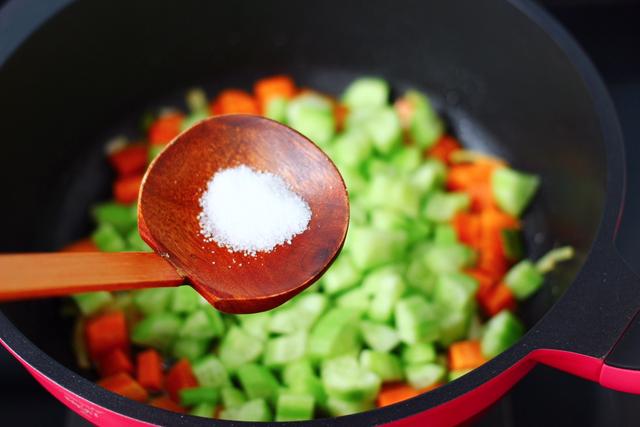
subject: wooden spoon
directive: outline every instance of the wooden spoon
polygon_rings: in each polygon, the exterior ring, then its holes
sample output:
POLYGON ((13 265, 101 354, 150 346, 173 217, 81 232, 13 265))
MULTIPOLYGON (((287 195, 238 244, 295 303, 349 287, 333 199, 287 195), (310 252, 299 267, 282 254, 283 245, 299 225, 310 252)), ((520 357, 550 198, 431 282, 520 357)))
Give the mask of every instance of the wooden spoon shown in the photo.
POLYGON ((59 295, 101 290, 118 290, 190 284, 218 309, 233 313, 248 313, 266 310, 282 304, 317 280, 337 256, 344 242, 348 225, 349 209, 345 185, 335 166, 320 149, 299 133, 274 121, 252 115, 225 115, 204 120, 181 134, 153 161, 143 180, 138 202, 138 225, 141 236, 156 253, 65 253, 0 255, 0 300, 8 300, 59 295), (307 230, 293 238, 290 244, 279 245, 270 252, 259 252, 255 257, 231 251, 203 239, 197 217, 200 211, 199 200, 207 183, 216 171, 242 164, 281 176, 311 207, 312 216, 307 230))

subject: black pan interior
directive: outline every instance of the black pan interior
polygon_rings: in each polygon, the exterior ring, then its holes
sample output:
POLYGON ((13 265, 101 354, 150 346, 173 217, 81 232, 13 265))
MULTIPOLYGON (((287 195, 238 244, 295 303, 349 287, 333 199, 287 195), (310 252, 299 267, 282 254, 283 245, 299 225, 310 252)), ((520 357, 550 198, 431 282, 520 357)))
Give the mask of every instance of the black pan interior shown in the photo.
MULTIPOLYGON (((534 207, 526 216, 529 251, 534 258, 555 244, 572 244, 577 250, 579 259, 555 271, 544 290, 521 307, 522 315, 531 326, 557 299, 579 269, 595 235, 603 209, 606 171, 604 147, 591 101, 581 79, 559 48, 514 6, 500 0, 421 2, 416 1, 224 2, 138 0, 81 2, 72 4, 37 30, 0 69, 0 114, 2 125, 0 172, 4 200, 0 215, 0 251, 51 251, 87 234, 92 227, 87 213, 89 205, 109 197, 110 171, 102 156, 104 142, 114 133, 133 132, 140 113, 151 107, 181 102, 181 94, 188 86, 203 85, 211 94, 225 86, 248 87, 256 78, 276 72, 292 73, 300 84, 337 94, 355 75, 372 74, 386 77, 398 92, 409 86, 427 90, 450 123, 451 130, 469 146, 501 155, 517 167, 540 174, 543 185, 534 207)), ((75 370, 69 344, 70 323, 61 316, 58 299, 4 304, 1 309, 31 341, 60 362, 75 370)))

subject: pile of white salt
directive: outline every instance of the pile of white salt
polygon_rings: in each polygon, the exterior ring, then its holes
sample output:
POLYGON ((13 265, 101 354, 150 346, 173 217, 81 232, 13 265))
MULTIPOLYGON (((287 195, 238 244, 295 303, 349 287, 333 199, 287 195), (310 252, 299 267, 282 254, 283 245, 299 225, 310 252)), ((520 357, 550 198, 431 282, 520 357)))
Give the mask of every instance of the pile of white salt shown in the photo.
POLYGON ((212 240, 228 249, 254 255, 258 252, 268 252, 278 245, 286 243, 290 244, 293 237, 303 232, 307 229, 312 213, 306 201, 292 190, 281 177, 271 173, 256 171, 245 165, 218 171, 210 180, 200 200, 201 212, 198 217, 202 233, 208 241, 212 240))

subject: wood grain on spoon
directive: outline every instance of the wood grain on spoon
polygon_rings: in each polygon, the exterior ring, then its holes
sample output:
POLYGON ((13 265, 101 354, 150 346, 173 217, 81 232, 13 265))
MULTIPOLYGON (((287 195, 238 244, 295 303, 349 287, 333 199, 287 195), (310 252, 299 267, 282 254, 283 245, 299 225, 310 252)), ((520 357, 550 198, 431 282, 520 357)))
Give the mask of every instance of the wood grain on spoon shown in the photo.
POLYGON ((141 236, 157 253, 73 253, 0 255, 0 299, 5 300, 103 290, 118 290, 160 286, 175 286, 186 281, 194 286, 206 299, 220 310, 235 313, 247 313, 267 310, 283 303, 317 280, 333 261, 342 247, 348 226, 349 210, 346 188, 338 171, 326 155, 302 135, 276 122, 256 116, 242 115, 229 115, 207 119, 181 134, 153 161, 144 178, 138 202, 138 225, 141 236), (200 232, 198 217, 200 210, 199 200, 209 180, 218 170, 242 165, 281 176, 311 207, 312 216, 307 230, 293 238, 290 244, 277 245, 272 251, 251 256, 227 250, 212 242, 205 242, 200 232))

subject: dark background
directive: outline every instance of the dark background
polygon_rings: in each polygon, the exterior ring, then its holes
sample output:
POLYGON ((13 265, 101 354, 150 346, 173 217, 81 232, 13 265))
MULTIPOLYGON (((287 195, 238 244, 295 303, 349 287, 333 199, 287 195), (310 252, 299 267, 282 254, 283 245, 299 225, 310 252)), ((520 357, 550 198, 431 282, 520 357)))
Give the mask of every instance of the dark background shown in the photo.
MULTIPOLYGON (((640 160, 640 0, 546 0, 541 2, 574 36, 591 57, 607 84, 617 109, 626 141, 628 170, 628 190, 631 195, 640 194, 640 168, 635 166, 640 160)), ((640 426, 640 397, 615 392, 540 365, 473 424, 481 426, 640 426)), ((0 426, 41 426, 86 425, 82 421, 41 388, 6 351, 0 348, 0 426)), ((640 197, 627 197, 624 226, 629 235, 636 235, 637 228, 630 219, 640 216, 640 197)), ((640 271, 640 252, 625 254, 636 271, 640 271)), ((620 241, 620 248, 624 252, 626 242, 620 241)))

